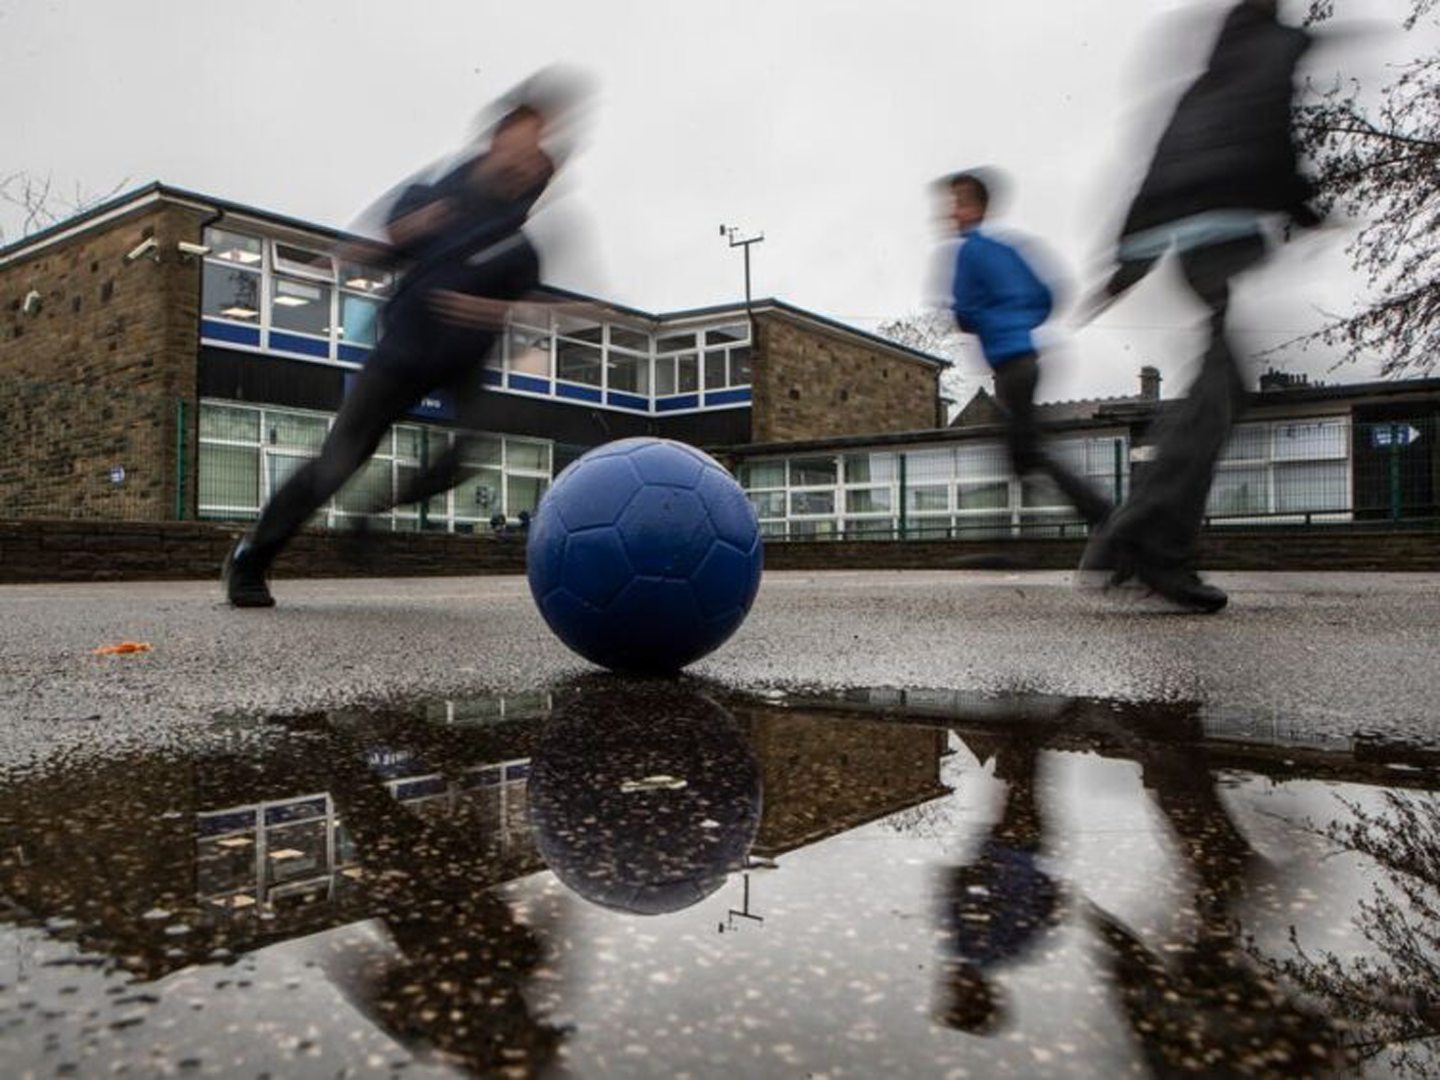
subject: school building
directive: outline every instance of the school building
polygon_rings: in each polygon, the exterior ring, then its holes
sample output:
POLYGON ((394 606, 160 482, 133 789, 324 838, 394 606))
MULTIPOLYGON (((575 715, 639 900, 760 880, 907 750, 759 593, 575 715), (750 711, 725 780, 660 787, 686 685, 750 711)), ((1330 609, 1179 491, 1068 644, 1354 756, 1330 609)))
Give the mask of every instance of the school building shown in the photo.
MULTIPOLYGON (((69 520, 242 522, 254 518, 271 493, 319 446, 354 376, 374 347, 393 279, 381 269, 346 262, 334 253, 342 232, 156 182, 0 250, 0 429, 8 436, 0 467, 0 521, 69 520)), ((509 326, 484 366, 484 438, 475 442, 474 476, 446 495, 384 516, 394 532, 482 533, 533 510, 555 474, 586 449, 623 436, 656 435, 698 444, 734 468, 771 540, 920 539, 1075 536, 1084 529, 1047 480, 1010 478, 995 401, 982 390, 948 423, 939 380, 947 362, 775 299, 661 313, 601 301, 603 322, 557 315, 509 326)), ((1434 521, 1440 472, 1440 378, 1324 386, 1269 372, 1224 454, 1210 500, 1212 525, 1434 521)), ((1164 405, 1157 371, 1145 367, 1135 396, 1042 405, 1055 452, 1119 498, 1146 461, 1149 429, 1164 405)), ((436 394, 396 424, 362 474, 321 512, 315 524, 340 528, 456 439, 453 403, 436 394)))

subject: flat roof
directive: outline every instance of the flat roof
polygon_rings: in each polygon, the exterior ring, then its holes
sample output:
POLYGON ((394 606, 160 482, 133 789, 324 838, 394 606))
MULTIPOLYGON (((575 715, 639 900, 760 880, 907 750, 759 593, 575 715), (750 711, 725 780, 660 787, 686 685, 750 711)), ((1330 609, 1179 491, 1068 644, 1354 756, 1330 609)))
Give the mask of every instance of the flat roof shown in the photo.
MULTIPOLYGON (((153 181, 108 200, 0 248, 0 266, 86 230, 88 226, 125 212, 132 205, 138 206, 156 199, 204 205, 218 212, 265 221, 281 227, 314 234, 332 241, 365 240, 357 234, 214 196, 153 181)), ((773 297, 741 302, 659 312, 651 312, 558 286, 541 285, 546 293, 594 304, 623 316, 658 324, 723 316, 743 317, 749 314, 774 312, 814 323, 835 332, 849 335, 904 356, 947 369, 953 364, 949 361, 773 297)))

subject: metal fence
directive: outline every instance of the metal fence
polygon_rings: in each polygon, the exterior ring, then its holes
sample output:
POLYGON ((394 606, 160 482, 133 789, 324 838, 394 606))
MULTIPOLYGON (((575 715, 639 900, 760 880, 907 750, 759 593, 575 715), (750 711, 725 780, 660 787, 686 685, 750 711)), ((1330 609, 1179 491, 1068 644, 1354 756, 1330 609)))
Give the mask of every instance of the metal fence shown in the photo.
MULTIPOLYGON (((961 440, 903 449, 859 448, 742 460, 736 471, 770 540, 982 539, 1083 537, 1089 529, 1050 480, 1042 476, 1013 477, 1003 443, 992 440, 961 440)), ((1433 524, 1440 518, 1436 487, 1440 476, 1440 425, 1434 416, 1395 421, 1355 421, 1346 415, 1293 420, 1253 421, 1237 426, 1216 467, 1204 524, 1213 528, 1280 525, 1433 524)), ((1150 464, 1150 448, 1132 445, 1127 433, 1058 437, 1048 444, 1049 453, 1117 502, 1127 497, 1131 483, 1150 464)))
MULTIPOLYGON (((0 465, 0 519, 182 520, 249 521, 291 474, 318 453, 334 417, 318 411, 140 393, 104 387, 0 377, 0 427, 7 439, 0 465)), ((1086 527, 1051 482, 1042 477, 1013 478, 1004 445, 996 439, 953 439, 928 445, 858 448, 742 459, 735 468, 769 540, 1046 538, 1084 536, 1086 527)), ((1217 466, 1205 523, 1214 529, 1279 524, 1426 526, 1440 522, 1440 419, 1434 415, 1358 421, 1344 415, 1251 422, 1238 425, 1217 466)), ((393 531, 447 531, 485 535, 522 528, 556 474, 586 449, 541 438, 491 434, 465 438, 454 430, 418 422, 395 424, 357 477, 321 509, 312 524, 342 529, 365 517, 371 526, 393 531), (457 445, 463 446, 466 479, 454 489, 420 504, 373 511, 392 500, 408 480, 457 445)), ((1056 434, 1048 451, 1116 501, 1127 497, 1132 478, 1147 467, 1146 452, 1119 428, 1100 434, 1056 434)))

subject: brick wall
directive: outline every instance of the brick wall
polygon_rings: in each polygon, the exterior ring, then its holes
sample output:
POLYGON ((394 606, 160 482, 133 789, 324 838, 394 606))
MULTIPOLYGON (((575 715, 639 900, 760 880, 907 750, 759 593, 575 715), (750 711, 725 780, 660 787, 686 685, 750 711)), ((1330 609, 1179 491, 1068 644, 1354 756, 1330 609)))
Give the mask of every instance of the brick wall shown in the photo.
POLYGON ((767 313, 756 316, 757 355, 753 375, 752 442, 767 442, 924 429, 936 426, 940 369, 922 361, 909 359, 828 331, 782 313, 767 313))
MULTIPOLYGON (((222 560, 241 532, 240 526, 182 522, 0 521, 0 583, 178 580, 218 580, 222 560)), ((524 572, 524 540, 499 541, 487 536, 398 533, 373 535, 364 546, 351 544, 342 533, 319 531, 300 533, 277 563, 274 577, 429 576, 524 572)))
MULTIPOLYGON (((165 521, 174 515, 177 499, 177 441, 180 431, 178 402, 189 403, 190 460, 194 460, 194 410, 198 348, 199 262, 175 251, 178 240, 198 241, 203 212, 171 204, 154 204, 43 249, 37 254, 0 267, 0 428, 7 432, 7 457, 0 465, 0 517, 51 516, 165 521), (128 264, 123 256, 148 236, 157 239, 159 260, 149 256, 128 264), (41 310, 35 316, 23 313, 23 298, 33 289, 41 294, 41 310), (111 470, 122 466, 125 479, 115 484, 111 470)), ((193 476, 186 479, 186 505, 193 507, 193 476)))

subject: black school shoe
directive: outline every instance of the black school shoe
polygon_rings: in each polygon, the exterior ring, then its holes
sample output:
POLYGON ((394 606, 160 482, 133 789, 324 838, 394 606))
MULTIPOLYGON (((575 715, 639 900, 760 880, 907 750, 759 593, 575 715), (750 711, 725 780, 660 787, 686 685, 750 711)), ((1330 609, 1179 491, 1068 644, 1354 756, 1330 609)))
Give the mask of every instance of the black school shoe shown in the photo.
POLYGON ((239 608, 258 608, 274 606, 275 602, 266 582, 265 568, 256 564, 246 541, 242 539, 231 550, 224 563, 222 570, 222 580, 227 601, 231 606, 239 608))
POLYGON ((1193 571, 1160 569, 1139 564, 1135 569, 1135 574, 1141 582, 1168 601, 1190 612, 1202 614, 1215 614, 1228 605, 1228 595, 1222 590, 1205 582, 1193 571))

